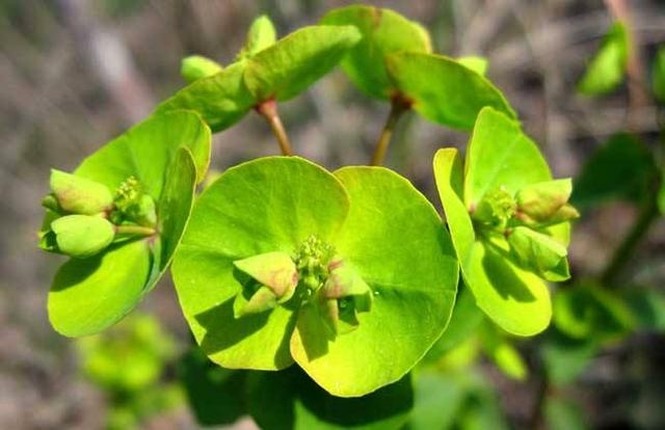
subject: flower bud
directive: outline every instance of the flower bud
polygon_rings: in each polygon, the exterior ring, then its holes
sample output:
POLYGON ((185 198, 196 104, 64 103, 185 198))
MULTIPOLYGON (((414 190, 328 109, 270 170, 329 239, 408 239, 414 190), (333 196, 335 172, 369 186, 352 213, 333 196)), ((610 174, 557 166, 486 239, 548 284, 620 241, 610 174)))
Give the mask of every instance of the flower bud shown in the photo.
POLYGON ((474 209, 472 215, 473 219, 492 226, 505 226, 510 218, 514 215, 516 208, 516 204, 511 194, 506 191, 502 186, 486 193, 474 209))
POLYGON ((117 188, 114 200, 115 209, 109 218, 116 224, 121 224, 127 222, 134 223, 142 226, 153 227, 157 224, 157 215, 155 202, 149 194, 145 193, 141 184, 134 176, 128 178, 117 188))
POLYGON ((359 325, 358 312, 370 312, 373 297, 370 287, 350 265, 346 264, 340 257, 335 257, 328 266, 329 270, 329 275, 324 285, 319 292, 320 309, 324 322, 334 335, 347 333, 356 329, 359 325))
POLYGON ((85 258, 98 253, 109 245, 113 241, 115 234, 115 228, 109 221, 102 217, 76 214, 78 215, 70 215, 58 218, 51 223, 51 230, 55 236, 55 240, 58 252, 77 258, 85 258))
POLYGON ((180 73, 186 82, 191 83, 203 78, 204 78, 214 75, 223 70, 222 66, 213 60, 203 56, 193 55, 182 59, 180 73))
POLYGON ((248 32, 245 44, 238 55, 238 60, 242 60, 250 58, 259 52, 275 43, 276 39, 276 31, 272 22, 266 15, 261 15, 253 21, 248 32))
POLYGON ((250 276, 260 284, 268 288, 278 300, 278 303, 283 303, 289 300, 293 295, 298 282, 298 275, 295 264, 289 255, 284 252, 269 252, 233 262, 234 266, 239 270, 250 276))
MULTIPOLYGON (((570 178, 549 181, 528 185, 519 190, 516 195, 517 209, 520 214, 526 215, 526 220, 538 223, 552 223, 551 220, 557 213, 567 202, 572 192, 572 182, 570 178)), ((565 215, 569 216, 574 215, 572 211, 568 210, 565 215)), ((569 209, 575 209, 569 206, 569 209)))
POLYGON ((554 281, 559 281, 567 279, 570 277, 567 259, 567 248, 551 237, 533 230, 527 227, 519 227, 513 228, 508 237, 508 241, 511 253, 517 263, 521 266, 533 272, 547 280, 554 281))
MULTIPOLYGON (((110 190, 104 185, 89 179, 78 176, 61 171, 53 169, 51 170, 50 185, 51 189, 59 206, 63 211, 76 214, 91 215, 102 212, 110 208, 113 203, 113 196, 110 190)), ((45 199, 44 203, 53 204, 45 199)))
POLYGON ((361 304, 360 308, 356 307, 357 310, 362 312, 371 310, 372 293, 369 286, 358 274, 355 270, 339 258, 335 258, 329 265, 330 273, 323 287, 323 293, 327 299, 340 299, 348 297, 353 297, 355 302, 358 297, 361 304))

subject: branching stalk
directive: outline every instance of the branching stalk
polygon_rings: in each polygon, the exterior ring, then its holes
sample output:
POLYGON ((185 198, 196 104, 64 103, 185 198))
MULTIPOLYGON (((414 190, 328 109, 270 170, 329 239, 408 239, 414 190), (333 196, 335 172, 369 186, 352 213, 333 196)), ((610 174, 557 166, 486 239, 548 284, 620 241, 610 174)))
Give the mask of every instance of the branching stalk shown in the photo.
POLYGON ((412 103, 399 96, 391 98, 391 109, 376 146, 371 160, 370 165, 376 166, 383 165, 387 151, 389 145, 396 125, 401 116, 410 109, 412 103))
POLYGON ((659 217, 659 212, 655 196, 650 196, 649 200, 642 208, 638 217, 627 236, 618 247, 609 263, 601 276, 601 280, 603 284, 609 287, 613 286, 616 282, 616 278, 628 262, 635 249, 643 238, 648 232, 652 224, 659 217))
POLYGON ((121 225, 116 227, 116 234, 127 235, 151 236, 157 233, 156 229, 149 227, 134 225, 121 225))
POLYGON ((277 111, 277 103, 273 98, 257 105, 255 109, 261 116, 265 118, 278 142, 282 155, 288 156, 293 155, 293 151, 290 142, 277 111))

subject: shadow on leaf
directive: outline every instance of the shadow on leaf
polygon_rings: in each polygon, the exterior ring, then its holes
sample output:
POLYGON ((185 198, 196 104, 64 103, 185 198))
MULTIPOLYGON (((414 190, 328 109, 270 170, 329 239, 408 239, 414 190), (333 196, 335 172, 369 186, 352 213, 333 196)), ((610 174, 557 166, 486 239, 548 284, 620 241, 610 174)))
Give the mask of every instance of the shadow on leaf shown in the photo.
MULTIPOLYGON (((234 312, 233 308, 234 298, 232 297, 219 305, 209 309, 196 316, 197 321, 205 328, 206 333, 201 342, 201 348, 209 355, 216 353, 236 344, 247 337, 260 330, 268 321, 269 313, 265 312, 258 314, 248 315, 238 319, 234 318, 234 312)), ((288 349, 288 341, 286 346, 288 349)))
POLYGON ((504 299, 511 298, 519 302, 534 302, 536 299, 523 279, 522 280, 513 267, 506 260, 506 259, 490 246, 486 246, 482 262, 483 268, 485 269, 488 278, 497 291, 504 299))

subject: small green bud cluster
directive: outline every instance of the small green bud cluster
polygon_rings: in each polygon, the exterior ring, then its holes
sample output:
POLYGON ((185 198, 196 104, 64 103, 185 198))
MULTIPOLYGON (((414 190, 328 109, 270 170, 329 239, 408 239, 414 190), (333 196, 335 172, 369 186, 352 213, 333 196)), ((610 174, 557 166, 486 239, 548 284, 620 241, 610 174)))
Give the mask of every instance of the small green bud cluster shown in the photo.
POLYGON ((559 179, 527 185, 512 195, 503 187, 489 191, 477 205, 470 215, 481 232, 487 233, 497 232, 507 239, 510 256, 518 265, 537 274, 547 280, 560 281, 569 278, 566 247, 553 238, 547 228, 578 218, 579 213, 568 201, 572 192, 572 184, 570 179, 559 179))
POLYGON ((358 327, 359 323, 357 316, 357 312, 368 312, 371 308, 372 296, 370 288, 362 279, 353 268, 348 265, 340 256, 336 255, 334 247, 322 241, 315 236, 310 236, 299 248, 296 259, 296 266, 300 274, 300 280, 306 288, 310 304, 317 307, 324 323, 332 335, 343 334, 351 331, 358 327))
POLYGON ((114 202, 114 210, 110 213, 110 218, 115 224, 119 225, 124 223, 133 224, 146 227, 155 227, 157 220, 155 202, 143 189, 139 181, 135 177, 131 176, 121 184, 116 191, 114 202))
POLYGON ((113 242, 128 236, 154 234, 154 227, 156 223, 156 213, 154 203, 150 197, 137 191, 131 196, 132 192, 123 183, 115 197, 105 185, 89 179, 53 169, 50 180, 51 193, 43 199, 42 204, 47 210, 45 225, 40 235, 40 248, 78 258, 84 258, 92 256, 107 248, 113 242), (140 227, 134 229, 132 225, 140 227))
POLYGON ((319 290, 323 285, 329 274, 328 265, 336 253, 334 247, 322 241, 317 237, 313 235, 305 240, 298 249, 296 254, 295 263, 303 285, 307 287, 309 293, 313 293, 319 290))
POLYGON ((251 278, 250 283, 244 283, 243 288, 234 299, 234 316, 238 318, 274 309, 277 305, 284 304, 297 295, 301 304, 315 306, 325 325, 333 336, 346 333, 358 327, 359 323, 357 313, 370 311, 373 298, 370 287, 366 284, 353 268, 346 264, 342 258, 335 254, 335 248, 314 236, 310 236, 299 247, 294 258, 284 252, 270 252, 234 261, 235 268, 251 278), (300 293, 295 295, 299 285, 300 293))

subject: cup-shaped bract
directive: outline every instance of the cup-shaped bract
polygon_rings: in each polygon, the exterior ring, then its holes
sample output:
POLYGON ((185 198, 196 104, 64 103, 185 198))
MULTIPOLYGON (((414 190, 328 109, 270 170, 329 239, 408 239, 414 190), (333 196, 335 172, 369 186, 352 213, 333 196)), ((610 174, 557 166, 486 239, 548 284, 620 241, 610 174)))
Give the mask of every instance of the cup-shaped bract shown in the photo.
POLYGON ((276 370, 285 368, 296 362, 320 385, 334 395, 347 397, 364 395, 401 378, 415 365, 444 330, 451 312, 457 283, 458 269, 449 236, 432 206, 406 179, 387 169, 376 167, 349 167, 331 173, 312 163, 297 157, 269 157, 241 164, 228 170, 200 196, 174 262, 173 275, 181 305, 196 339, 211 360, 225 367, 276 370), (257 274, 241 262, 268 253, 288 254, 298 269, 298 283, 292 297, 283 303, 274 300, 259 313, 238 315, 238 296, 251 302, 251 293, 257 294, 257 274), (383 353, 395 350, 400 354, 383 353))
MULTIPOLYGON (((49 319, 56 330, 65 336, 81 336, 98 332, 117 322, 137 305, 143 296, 151 290, 166 269, 179 242, 191 210, 195 186, 204 176, 210 157, 210 130, 194 112, 178 111, 151 117, 110 142, 84 160, 74 173, 75 177, 98 184, 110 190, 117 190, 128 184, 140 184, 140 193, 132 185, 127 188, 128 206, 138 219, 114 215, 121 200, 116 194, 110 213, 100 214, 97 222, 86 215, 77 215, 79 227, 68 221, 72 215, 59 218, 60 214, 49 209, 44 225, 55 233, 55 243, 72 255, 85 258, 72 258, 61 267, 55 276, 48 298, 49 319), (84 234, 80 229, 85 226, 91 227, 89 234, 84 234), (116 234, 108 244, 110 229, 116 234)), ((49 232, 42 232, 42 241, 48 237, 49 232)))

